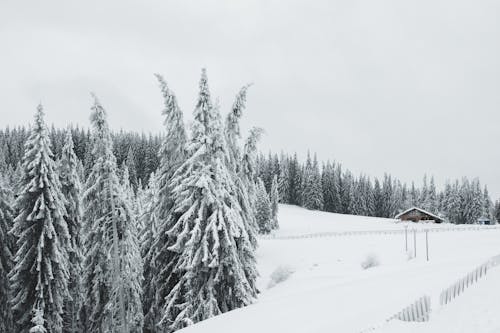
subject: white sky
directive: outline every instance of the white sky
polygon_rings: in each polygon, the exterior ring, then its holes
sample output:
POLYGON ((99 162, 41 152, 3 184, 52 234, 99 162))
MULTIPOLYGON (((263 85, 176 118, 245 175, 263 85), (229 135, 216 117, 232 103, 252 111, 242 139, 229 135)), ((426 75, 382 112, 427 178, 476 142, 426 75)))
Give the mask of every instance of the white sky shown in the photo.
POLYGON ((88 1, 0 1, 0 111, 2 126, 24 124, 31 121, 37 102, 42 101, 46 109, 48 122, 62 127, 72 122, 88 126, 90 91, 96 92, 107 109, 112 127, 148 131, 160 131, 162 100, 152 73, 163 73, 188 118, 193 110, 201 67, 207 67, 213 96, 219 97, 224 111, 228 110, 238 89, 245 83, 252 82, 244 126, 263 126, 267 133, 261 144, 263 150, 299 152, 302 157, 308 149, 318 152, 320 159, 336 159, 354 171, 378 177, 386 171, 405 181, 421 180, 424 173, 433 174, 439 184, 448 178, 479 176, 483 183, 487 183, 495 199, 500 196, 499 150, 500 136, 500 2, 496 0, 313 0, 238 0, 126 1, 122 0, 88 1))

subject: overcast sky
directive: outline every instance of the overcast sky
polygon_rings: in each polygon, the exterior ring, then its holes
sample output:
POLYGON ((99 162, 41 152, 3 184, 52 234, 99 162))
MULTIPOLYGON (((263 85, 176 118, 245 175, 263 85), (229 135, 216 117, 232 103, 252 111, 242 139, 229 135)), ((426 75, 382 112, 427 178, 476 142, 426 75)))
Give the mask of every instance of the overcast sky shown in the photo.
POLYGON ((49 122, 63 127, 70 123, 88 126, 90 91, 95 91, 107 110, 111 127, 145 131, 162 131, 162 100, 152 73, 158 72, 164 75, 188 118, 194 107, 201 67, 206 67, 213 96, 219 98, 224 111, 228 110, 241 85, 252 82, 244 124, 246 128, 255 125, 265 128, 266 134, 261 145, 263 150, 297 152, 303 157, 308 149, 317 152, 320 158, 340 161, 348 168, 374 177, 389 172, 404 181, 421 180, 424 173, 435 176, 439 185, 452 178, 477 176, 488 185, 495 199, 500 196, 500 3, 496 0, 324 0, 130 1, 119 0, 91 1, 0 1, 0 109, 2 126, 31 123, 37 102, 43 101, 49 122))

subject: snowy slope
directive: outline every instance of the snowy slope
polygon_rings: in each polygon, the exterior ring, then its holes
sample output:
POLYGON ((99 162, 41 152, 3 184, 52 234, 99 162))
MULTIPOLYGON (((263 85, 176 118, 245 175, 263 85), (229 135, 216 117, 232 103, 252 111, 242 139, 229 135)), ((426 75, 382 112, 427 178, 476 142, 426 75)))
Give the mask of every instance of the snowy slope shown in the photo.
MULTIPOLYGON (((285 240, 261 239, 258 254, 258 262, 260 274, 259 285, 262 292, 257 302, 251 306, 233 311, 197 324, 181 331, 188 333, 216 333, 232 332, 237 328, 238 333, 272 332, 302 333, 307 332, 358 332, 384 320, 425 293, 436 293, 476 266, 500 251, 498 244, 500 230, 485 230, 435 233, 429 234, 430 261, 426 263, 424 250, 425 240, 423 234, 417 234, 417 258, 409 261, 405 249, 404 235, 373 235, 285 240), (271 273, 280 267, 286 267, 294 272, 287 280, 269 289, 271 273), (359 266, 368 254, 374 254, 379 258, 380 266, 364 270, 359 266)), ((346 230, 367 230, 404 228, 402 224, 386 219, 350 216, 309 211, 297 207, 282 205, 280 209, 281 234, 302 234, 314 232, 346 230)))

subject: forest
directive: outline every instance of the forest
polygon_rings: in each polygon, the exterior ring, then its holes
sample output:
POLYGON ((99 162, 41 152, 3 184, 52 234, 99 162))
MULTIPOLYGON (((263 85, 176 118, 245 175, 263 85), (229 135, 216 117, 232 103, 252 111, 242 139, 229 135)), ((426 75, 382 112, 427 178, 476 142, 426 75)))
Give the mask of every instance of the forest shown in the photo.
POLYGON ((337 162, 320 163, 315 155, 308 154, 304 163, 296 155, 259 153, 258 144, 263 129, 253 127, 245 137, 241 133, 240 122, 244 112, 249 86, 244 86, 237 94, 231 110, 223 117, 217 104, 212 102, 206 70, 202 70, 193 122, 187 126, 174 94, 161 75, 156 75, 164 102, 164 134, 149 134, 110 130, 104 104, 93 94, 90 119, 91 128, 75 127, 62 129, 46 126, 43 105, 37 106, 33 125, 0 130, 0 332, 56 333, 61 332, 172 332, 197 322, 252 303, 258 298, 256 259, 258 236, 279 228, 278 203, 297 205, 310 209, 346 214, 391 217, 413 205, 441 214, 451 223, 476 224, 479 217, 498 218, 499 204, 493 205, 487 189, 476 179, 463 179, 447 182, 443 189, 437 190, 433 177, 424 176, 422 186, 404 184, 388 173, 381 179, 354 174, 337 162))

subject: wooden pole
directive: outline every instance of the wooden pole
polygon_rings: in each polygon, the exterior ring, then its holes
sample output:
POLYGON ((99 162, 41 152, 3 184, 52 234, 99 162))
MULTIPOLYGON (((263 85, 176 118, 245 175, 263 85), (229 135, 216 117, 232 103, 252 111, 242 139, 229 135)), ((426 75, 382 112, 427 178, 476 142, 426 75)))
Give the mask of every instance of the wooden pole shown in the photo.
POLYGON ((417 254, 416 249, 416 229, 413 230, 414 238, 414 256, 416 259, 417 254))
POLYGON ((407 234, 408 230, 408 226, 406 223, 405 228, 405 251, 407 254, 408 250, 408 239, 407 234))
POLYGON ((428 230, 426 230, 426 258, 428 262, 429 260, 429 255, 428 240, 428 230))

